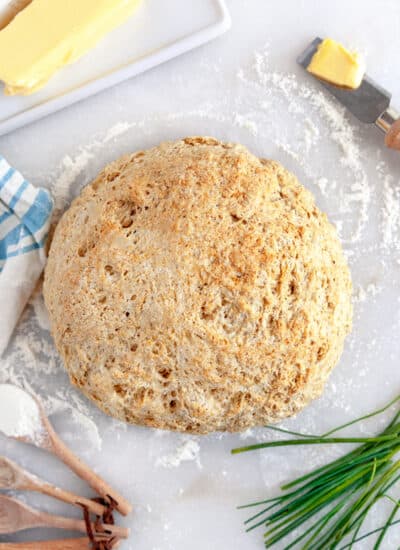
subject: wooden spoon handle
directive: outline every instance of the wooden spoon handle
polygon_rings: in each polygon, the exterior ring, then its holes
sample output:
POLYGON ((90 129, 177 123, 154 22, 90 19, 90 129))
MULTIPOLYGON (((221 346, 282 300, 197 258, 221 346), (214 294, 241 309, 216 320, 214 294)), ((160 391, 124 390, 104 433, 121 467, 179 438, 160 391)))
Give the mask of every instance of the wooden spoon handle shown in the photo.
POLYGON ((115 507, 121 514, 126 515, 130 513, 132 509, 132 505, 123 497, 118 493, 99 476, 96 474, 65 445, 53 428, 45 414, 43 412, 42 417, 43 423, 45 424, 49 437, 49 441, 46 447, 55 454, 70 468, 80 477, 84 480, 100 495, 107 500, 111 500, 115 502, 115 507))
POLYGON ((385 144, 390 148, 395 149, 400 151, 400 119, 399 119, 391 126, 385 137, 385 144))
POLYGON ((13 543, 0 543, 0 550, 89 550, 91 546, 88 538, 84 537, 85 538, 66 539, 43 541, 13 543))
MULTIPOLYGON (((84 521, 65 517, 41 513, 40 516, 41 525, 44 527, 52 527, 60 529, 71 530, 86 533, 86 525, 84 521)), ((128 538, 129 534, 129 529, 118 526, 101 524, 102 531, 97 530, 94 524, 92 524, 93 533, 101 538, 111 535, 120 538, 128 538)))
POLYGON ((41 493, 55 498, 62 501, 73 505, 82 507, 83 506, 87 507, 89 511, 99 516, 102 516, 106 510, 104 506, 98 503, 84 497, 81 497, 70 492, 54 486, 50 484, 46 483, 39 483, 34 485, 35 490, 41 493))

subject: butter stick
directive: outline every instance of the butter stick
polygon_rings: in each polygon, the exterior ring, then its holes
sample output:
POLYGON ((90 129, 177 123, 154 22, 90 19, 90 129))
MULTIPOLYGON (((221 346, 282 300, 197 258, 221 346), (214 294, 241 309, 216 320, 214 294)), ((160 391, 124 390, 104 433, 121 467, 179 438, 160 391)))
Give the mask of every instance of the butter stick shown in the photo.
POLYGON ((0 31, 0 78, 5 84, 5 93, 10 95, 17 94, 28 95, 43 87, 56 71, 65 65, 75 61, 96 45, 98 41, 132 15, 141 0, 33 0, 13 18, 11 22, 0 31))

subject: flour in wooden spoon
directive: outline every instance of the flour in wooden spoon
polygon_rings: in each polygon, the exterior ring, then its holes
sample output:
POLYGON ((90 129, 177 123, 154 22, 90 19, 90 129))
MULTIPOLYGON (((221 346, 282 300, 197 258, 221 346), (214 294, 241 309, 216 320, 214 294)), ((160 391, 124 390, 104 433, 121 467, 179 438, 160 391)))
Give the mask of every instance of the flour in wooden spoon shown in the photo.
POLYGON ((43 436, 43 431, 39 408, 34 398, 29 394, 16 386, 9 384, 0 384, 0 432, 9 437, 18 438, 25 438, 34 442, 39 441, 43 436))

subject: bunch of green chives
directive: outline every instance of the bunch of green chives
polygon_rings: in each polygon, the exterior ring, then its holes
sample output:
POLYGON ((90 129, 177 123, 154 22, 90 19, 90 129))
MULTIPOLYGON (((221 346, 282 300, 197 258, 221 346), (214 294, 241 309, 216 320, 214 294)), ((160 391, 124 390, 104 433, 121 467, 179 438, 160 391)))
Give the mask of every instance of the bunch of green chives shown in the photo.
POLYGON ((283 540, 299 528, 303 527, 303 532, 285 546, 285 550, 296 547, 305 550, 351 549, 358 542, 373 534, 377 534, 374 550, 380 548, 389 527, 400 522, 395 518, 400 502, 392 499, 388 492, 400 478, 400 459, 396 459, 396 455, 400 450, 400 411, 396 413, 393 419, 383 432, 374 437, 331 437, 334 433, 358 422, 377 415, 383 412, 400 400, 400 395, 383 408, 343 425, 320 436, 311 436, 270 426, 268 428, 296 436, 298 439, 288 439, 252 445, 231 450, 233 454, 255 450, 281 446, 329 444, 334 443, 361 443, 356 449, 341 457, 281 487, 283 494, 263 501, 250 504, 241 507, 263 507, 245 522, 249 531, 264 524, 265 530, 264 539, 266 549, 283 540), (365 519, 373 506, 383 498, 390 499, 394 504, 385 524, 363 535, 360 532, 365 519))

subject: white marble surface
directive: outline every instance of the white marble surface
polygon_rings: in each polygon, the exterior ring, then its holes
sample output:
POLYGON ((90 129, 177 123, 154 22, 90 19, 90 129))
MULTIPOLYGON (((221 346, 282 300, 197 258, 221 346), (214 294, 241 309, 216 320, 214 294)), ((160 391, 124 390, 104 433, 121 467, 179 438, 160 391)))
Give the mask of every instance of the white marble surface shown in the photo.
MULTIPOLYGON (((353 120, 344 123, 347 132, 353 133, 360 158, 343 163, 340 128, 334 127, 339 112, 334 108, 334 119, 298 92, 302 84, 317 90, 295 63, 296 54, 316 35, 331 36, 366 53, 369 74, 393 92, 393 103, 400 107, 400 83, 398 59, 400 48, 400 5, 398 0, 336 0, 330 3, 317 0, 228 0, 233 20, 232 30, 216 41, 64 111, 0 139, 0 152, 36 184, 54 185, 63 170, 66 174, 84 162, 74 184, 74 193, 95 175, 100 166, 124 152, 152 145, 163 139, 193 134, 210 134, 225 139, 241 141, 259 154, 282 161, 316 194, 317 202, 339 226, 351 267, 356 291, 354 328, 340 363, 330 378, 325 394, 286 426, 319 432, 386 402, 399 392, 400 322, 400 230, 396 199, 388 208, 389 195, 400 191, 400 154, 384 150, 380 133, 353 120), (269 65, 257 74, 254 68, 255 51, 266 52, 258 60, 269 65), (107 140, 109 129, 122 122, 118 136, 107 140), (361 193, 351 186, 363 180, 361 193), (73 162, 61 166, 67 154, 73 162), (280 72, 283 77, 262 76, 280 72)), ((255 550, 263 548, 261 531, 245 534, 241 522, 247 516, 235 507, 277 491, 279 483, 341 452, 335 448, 268 451, 232 457, 229 449, 244 442, 240 435, 216 435, 199 438, 201 467, 192 460, 170 469, 157 465, 157 460, 171 452, 182 442, 182 436, 135 427, 126 427, 107 418, 71 389, 61 366, 56 362, 42 316, 33 316, 31 307, 17 334, 8 355, 0 363, 0 382, 12 375, 31 384, 43 397, 56 395, 81 408, 83 404, 97 426, 103 445, 100 453, 92 430, 72 420, 70 410, 53 416, 57 429, 74 450, 133 501, 136 511, 122 522, 132 528, 132 538, 121 546, 121 550, 197 550, 204 549, 255 550), (29 343, 22 334, 33 333, 29 343)), ((63 486, 88 494, 87 488, 54 459, 37 450, 0 439, 0 453, 11 456, 36 473, 63 486)), ((22 497, 44 509, 72 515, 74 511, 48 499, 26 494, 22 497)), ((400 547, 400 528, 394 528, 384 544, 386 550, 400 547)), ((21 533, 12 540, 42 537, 44 533, 21 533)), ((382 521, 384 510, 378 510, 368 527, 382 521)), ((356 430, 374 431, 380 422, 374 421, 356 430)), ((263 438, 265 430, 256 430, 247 441, 263 438)), ((363 542, 358 548, 372 548, 369 542, 363 542)), ((40 306, 40 298, 36 298, 36 312, 40 306)))

